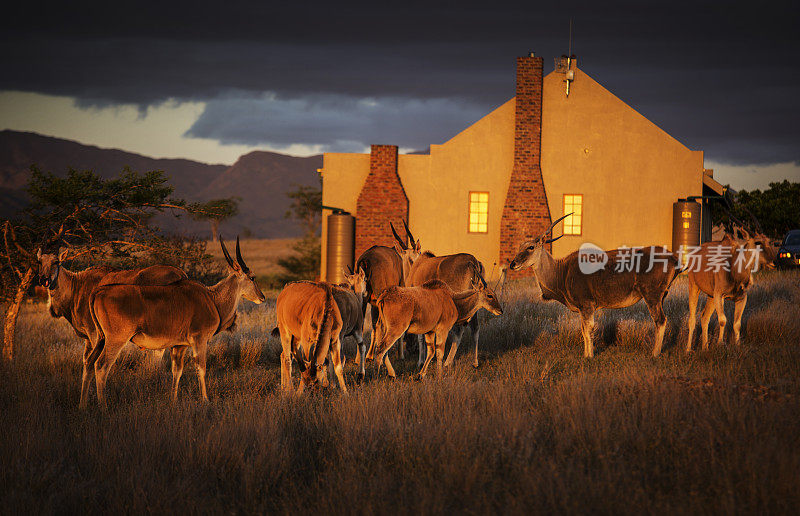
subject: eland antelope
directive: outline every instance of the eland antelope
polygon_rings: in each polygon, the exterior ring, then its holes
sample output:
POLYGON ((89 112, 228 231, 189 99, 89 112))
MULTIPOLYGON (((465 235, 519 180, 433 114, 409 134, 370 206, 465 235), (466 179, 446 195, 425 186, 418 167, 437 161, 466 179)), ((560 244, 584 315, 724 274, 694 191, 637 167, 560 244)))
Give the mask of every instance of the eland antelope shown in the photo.
POLYGON ((722 344, 727 321, 724 311, 724 299, 734 300, 733 340, 736 345, 740 343, 741 320, 747 300, 747 292, 753 281, 752 273, 764 266, 773 268, 777 252, 770 244, 769 239, 759 232, 752 235, 742 228, 737 228, 742 238, 726 234, 722 241, 707 242, 701 245, 697 252, 688 254, 689 306, 687 352, 691 352, 696 319, 696 312, 700 291, 708 297, 701 317, 701 334, 702 350, 708 350, 708 327, 713 311, 716 310, 719 325, 718 344, 722 344))
MULTIPOLYGON (((390 222, 390 228, 397 242, 393 247, 383 246, 373 246, 366 250, 358 259, 356 263, 356 270, 364 270, 366 277, 366 294, 363 301, 364 318, 366 319, 367 304, 371 306, 370 315, 373 330, 372 335, 374 339, 374 329, 377 322, 378 312, 375 303, 382 292, 386 289, 393 286, 404 286, 412 263, 419 256, 419 249, 405 243, 399 236, 392 223, 390 222)), ((400 358, 404 358, 405 352, 403 343, 400 344, 400 358)))
POLYGON ((543 234, 521 245, 518 252, 509 265, 512 271, 532 266, 544 300, 555 300, 581 315, 585 357, 593 357, 594 351, 592 332, 595 326, 594 314, 597 309, 629 307, 644 298, 656 327, 653 357, 660 354, 666 326, 666 319, 663 309, 663 302, 673 281, 681 271, 677 257, 665 248, 659 247, 606 251, 608 258, 605 267, 585 275, 580 269, 578 250, 560 259, 555 259, 543 246, 562 237, 547 238, 557 223, 566 218, 569 214, 555 221, 543 234), (634 253, 640 266, 637 270, 625 268, 619 270, 614 265, 624 253, 634 253))
MULTIPOLYGON (((390 287, 378 299, 379 320, 375 330, 376 335, 366 359, 378 358, 378 373, 380 369, 380 362, 392 346, 404 332, 424 335, 427 348, 427 355, 419 374, 420 379, 424 377, 430 362, 435 355, 437 359, 437 376, 441 376, 445 343, 448 335, 454 324, 468 320, 482 307, 497 315, 502 314, 502 309, 494 293, 489 287, 479 282, 478 288, 456 293, 443 281, 434 279, 415 287, 390 287)), ((389 376, 394 377, 394 370, 388 370, 389 376)))
MULTIPOLYGON (((364 367, 365 361, 366 347, 363 337, 363 330, 364 322, 362 304, 366 286, 364 270, 360 268, 358 273, 344 271, 346 282, 336 285, 331 285, 333 296, 339 310, 342 321, 342 328, 340 334, 340 340, 344 340, 347 336, 351 336, 356 340, 357 350, 357 357, 361 358, 355 362, 360 364, 360 370, 358 376, 359 382, 363 379, 365 371, 364 367)), ((280 336, 280 329, 276 326, 271 333, 275 338, 280 336)), ((346 361, 342 353, 342 366, 346 361)), ((322 385, 327 387, 327 378, 322 385)))
POLYGON ((182 374, 184 355, 189 346, 193 349, 203 401, 208 400, 205 378, 207 348, 210 337, 222 331, 232 331, 235 326, 236 312, 241 296, 259 305, 266 299, 251 272, 242 258, 238 238, 236 246, 236 261, 234 262, 220 237, 220 244, 228 266, 228 276, 215 285, 208 287, 197 282, 185 279, 166 285, 142 285, 110 284, 97 287, 91 296, 90 305, 93 318, 99 330, 98 345, 102 350, 95 364, 95 377, 99 402, 105 404, 104 389, 107 377, 123 346, 129 341, 141 348, 152 350, 170 349, 173 376, 172 395, 173 401, 177 399, 179 381, 182 374))
MULTIPOLYGON (((485 286, 484 276, 485 272, 482 263, 471 254, 463 253, 441 256, 436 256, 429 251, 421 252, 420 240, 414 238, 404 220, 405 229, 410 243, 402 250, 403 265, 408 267, 405 284, 409 286, 419 286, 431 280, 438 279, 447 284, 455 292, 478 288, 481 283, 485 286)), ((469 325, 474 348, 473 366, 478 368, 478 355, 479 323, 477 315, 473 315, 468 320, 459 322, 452 330, 449 338, 452 342, 444 367, 450 366, 454 359, 466 325, 469 325)), ((420 344, 418 365, 422 365, 425 349, 420 344)), ((395 231, 394 236, 402 247, 403 243, 395 231)))
POLYGON ((80 272, 69 271, 61 265, 68 257, 68 249, 63 248, 57 254, 43 253, 40 248, 37 252, 38 270, 40 286, 47 288, 48 300, 48 310, 53 318, 64 317, 69 323, 80 338, 84 340, 83 366, 80 401, 80 407, 86 407, 88 391, 95 362, 103 347, 95 345, 98 341, 98 329, 91 314, 90 303, 90 295, 98 285, 122 284, 145 285, 168 285, 187 278, 186 273, 174 267, 159 265, 134 270, 116 271, 107 267, 93 267, 80 272))
POLYGON ((342 321, 341 340, 348 336, 353 336, 356 340, 358 361, 360 368, 358 375, 358 381, 363 379, 365 371, 365 362, 366 346, 363 339, 364 313, 362 309, 363 303, 366 296, 366 275, 364 270, 359 267, 358 272, 345 272, 346 283, 339 285, 334 285, 332 289, 333 296, 339 310, 342 321))
POLYGON ((333 294, 333 286, 323 282, 298 281, 287 284, 278 296, 276 304, 277 330, 282 343, 281 364, 281 386, 284 392, 292 392, 291 366, 292 356, 296 359, 302 375, 297 391, 298 395, 307 387, 326 383, 327 362, 329 355, 342 392, 347 392, 342 372, 343 366, 340 337, 343 325, 341 315, 333 294))

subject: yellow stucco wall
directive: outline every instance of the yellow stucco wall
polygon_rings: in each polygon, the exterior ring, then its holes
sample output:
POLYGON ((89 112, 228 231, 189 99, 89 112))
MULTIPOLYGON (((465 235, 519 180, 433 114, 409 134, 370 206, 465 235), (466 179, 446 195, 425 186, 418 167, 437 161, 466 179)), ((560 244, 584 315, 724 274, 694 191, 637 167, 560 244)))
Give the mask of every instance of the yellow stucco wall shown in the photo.
POLYGON ((562 256, 577 249, 583 241, 588 241, 606 249, 642 245, 664 245, 671 247, 672 205, 677 199, 702 193, 703 155, 701 151, 691 151, 577 68, 569 96, 565 94, 564 74, 552 73, 545 77, 543 86, 542 139, 542 172, 552 219, 563 216, 563 194, 583 194, 583 227, 581 236, 565 236, 553 244, 553 255, 562 256))
MULTIPOLYGON (((553 255, 564 256, 586 240, 608 249, 626 245, 671 245, 672 203, 679 198, 702 193, 703 152, 689 150, 576 68, 569 98, 565 94, 563 75, 552 73, 545 77, 543 86, 542 171, 551 214, 554 219, 562 215, 564 193, 583 193, 584 213, 582 236, 567 236, 554 243, 553 255)), ((472 253, 482 261, 491 277, 497 277, 500 233, 500 219, 513 164, 515 98, 504 104, 442 145, 432 145, 430 155, 399 155, 398 172, 409 201, 410 227, 424 248, 440 255, 462 252, 472 253), (489 191, 488 234, 472 234, 467 231, 469 191, 489 191)), ((369 154, 325 153, 323 165, 323 204, 355 212, 358 195, 369 171, 369 154)), ((323 250, 326 244, 328 210, 323 213, 323 250)), ((321 269, 324 277, 326 258, 323 252, 321 269)))
MULTIPOLYGON (((513 161, 514 99, 513 98, 442 145, 431 145, 430 155, 398 155, 398 173, 409 201, 409 224, 414 236, 420 240, 423 248, 439 255, 467 252, 475 255, 484 265, 490 274, 499 254, 500 219, 513 161), (469 191, 490 191, 489 204, 488 233, 467 233, 469 191)), ((323 204, 355 212, 358 195, 369 171, 369 155, 325 153, 323 164, 323 204)), ((327 226, 325 219, 328 210, 323 213, 323 250, 326 244, 327 226)), ((326 267, 326 257, 323 251, 322 268, 323 275, 326 267)))

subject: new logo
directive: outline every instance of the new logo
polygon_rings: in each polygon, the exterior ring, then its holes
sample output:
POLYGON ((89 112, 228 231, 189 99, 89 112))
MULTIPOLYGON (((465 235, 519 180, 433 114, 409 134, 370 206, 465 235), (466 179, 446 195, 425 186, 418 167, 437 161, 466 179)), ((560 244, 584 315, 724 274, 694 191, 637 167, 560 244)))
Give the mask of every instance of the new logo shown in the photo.
POLYGON ((604 269, 609 259, 607 253, 597 246, 590 243, 583 243, 580 247, 578 253, 579 270, 584 274, 591 274, 597 271, 604 269))

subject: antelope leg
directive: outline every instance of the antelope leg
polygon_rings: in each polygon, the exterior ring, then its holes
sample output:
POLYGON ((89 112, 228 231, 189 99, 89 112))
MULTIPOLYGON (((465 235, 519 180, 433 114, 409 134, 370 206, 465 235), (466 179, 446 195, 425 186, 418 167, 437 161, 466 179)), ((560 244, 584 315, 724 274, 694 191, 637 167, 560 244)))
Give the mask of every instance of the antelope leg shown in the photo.
POLYGON ((427 349, 426 345, 424 345, 424 335, 416 335, 418 347, 418 361, 417 366, 421 368, 424 362, 425 362, 427 349))
POLYGON ((80 400, 79 404, 80 408, 85 408, 88 398, 88 393, 95 360, 96 362, 96 356, 90 363, 90 358, 92 358, 92 347, 91 342, 87 339, 85 343, 83 359, 83 364, 82 379, 80 400))
POLYGON ((740 335, 741 323, 743 312, 745 308, 747 300, 747 295, 746 293, 739 298, 735 302, 735 307, 733 327, 734 335, 734 341, 736 345, 740 345, 740 335))
POLYGON ((95 377, 98 400, 99 404, 105 407, 105 402, 104 391, 107 377, 121 350, 129 340, 126 337, 124 340, 120 339, 116 341, 106 340, 105 344, 102 351, 97 359, 95 363, 95 377))
POLYGON ((379 316, 378 309, 370 304, 372 326, 371 337, 370 341, 370 345, 367 352, 367 360, 373 360, 379 335, 379 327, 381 326, 379 323, 379 316))
POLYGON ((717 340, 717 344, 719 345, 723 344, 724 339, 725 329, 727 321, 726 317, 724 313, 724 299, 722 295, 714 295, 714 302, 717 314, 719 327, 719 332, 717 340))
POLYGON ((171 369, 173 378, 172 387, 172 401, 176 403, 178 396, 178 388, 184 365, 184 357, 187 346, 176 346, 170 349, 171 369))
POLYGON ((444 364, 445 368, 451 366, 453 362, 461 339, 464 331, 464 325, 458 325, 451 328, 442 344, 443 348, 446 346, 446 341, 452 340, 448 356, 444 364))
POLYGON ((711 297, 707 297, 705 306, 701 315, 701 338, 702 348, 704 351, 708 349, 708 326, 714 310, 714 302, 711 297))
POLYGON ((696 323, 696 311, 699 298, 699 287, 694 282, 690 282, 689 303, 688 328, 688 337, 686 349, 686 352, 692 352, 693 337, 696 323))
POLYGON ((193 345, 194 358, 197 369, 198 379, 200 386, 201 393, 203 401, 208 401, 207 391, 205 378, 206 370, 207 340, 207 338, 201 337, 199 341, 193 345))
POLYGON ((347 389, 345 383, 343 375, 343 369, 341 347, 341 341, 337 339, 336 341, 332 343, 331 360, 333 364, 333 368, 343 393, 347 393, 347 389))
POLYGON ((584 356, 591 359, 594 355, 594 348, 592 340, 592 333, 595 326, 594 315, 594 311, 586 311, 588 312, 581 311, 582 321, 582 327, 581 327, 584 344, 584 356))
POLYGON ((476 313, 470 321, 469 323, 471 331, 471 337, 473 341, 475 351, 474 356, 473 367, 477 368, 479 366, 478 355, 478 348, 480 327, 479 325, 478 314, 476 313))
POLYGON ((428 367, 435 354, 435 335, 433 332, 424 335, 424 339, 426 343, 427 348, 427 352, 426 356, 425 361, 419 373, 419 379, 422 379, 426 375, 428 367))
POLYGON ((449 331, 444 331, 436 334, 435 343, 435 349, 437 364, 437 379, 441 380, 443 372, 443 368, 442 364, 444 355, 445 345, 449 331))
POLYGON ((292 352, 295 344, 294 337, 285 330, 280 332, 282 345, 281 362, 281 387, 284 392, 292 392, 292 380, 291 376, 292 362, 292 352))
POLYGON ((362 336, 357 343, 358 347, 357 357, 361 359, 356 361, 360 369, 357 378, 357 382, 361 382, 365 376, 365 365, 366 361, 365 357, 366 353, 366 346, 364 341, 362 336))
POLYGON ((662 301, 661 297, 657 302, 647 302, 653 320, 656 326, 654 347, 652 352, 654 357, 656 357, 660 355, 662 348, 663 340, 666 327, 666 318, 663 311, 662 301))

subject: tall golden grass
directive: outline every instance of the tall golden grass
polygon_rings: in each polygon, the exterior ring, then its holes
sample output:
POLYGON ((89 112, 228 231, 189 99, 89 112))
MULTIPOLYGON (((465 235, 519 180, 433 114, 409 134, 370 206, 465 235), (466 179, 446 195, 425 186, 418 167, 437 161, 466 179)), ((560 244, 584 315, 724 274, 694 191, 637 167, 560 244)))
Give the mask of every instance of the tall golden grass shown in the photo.
POLYGON ((210 404, 200 402, 193 365, 187 364, 178 405, 170 405, 168 369, 147 367, 144 352, 128 348, 117 364, 107 386, 109 408, 78 411, 81 347, 65 321, 50 319, 43 305, 26 305, 20 321, 16 362, 0 365, 0 510, 7 514, 24 512, 93 513, 189 512, 480 513, 790 513, 800 508, 800 273, 759 274, 744 317, 743 344, 686 353, 687 285, 681 278, 672 288, 665 307, 669 323, 663 356, 651 358, 653 324, 644 305, 604 313, 597 328, 598 355, 592 360, 583 359, 578 318, 556 303, 543 303, 531 282, 520 282, 505 289, 505 315, 483 319, 481 337, 481 367, 473 370, 466 348, 443 380, 412 381, 416 360, 395 361, 399 380, 370 377, 361 385, 355 385, 354 342, 346 341, 348 397, 335 390, 292 398, 279 394, 279 342, 268 335, 274 324, 274 299, 259 307, 243 302, 236 333, 214 338, 208 375, 210 404))

